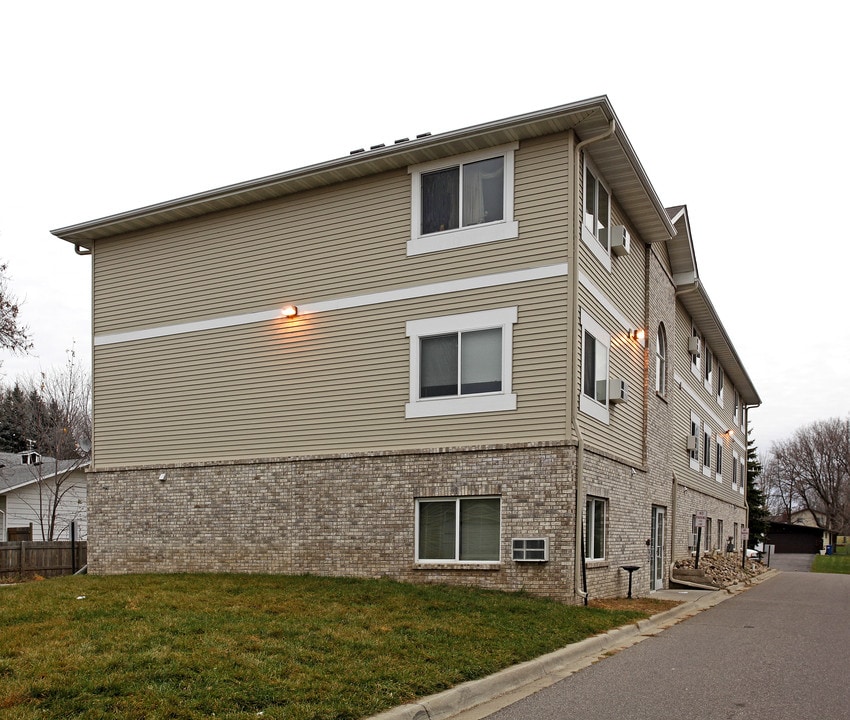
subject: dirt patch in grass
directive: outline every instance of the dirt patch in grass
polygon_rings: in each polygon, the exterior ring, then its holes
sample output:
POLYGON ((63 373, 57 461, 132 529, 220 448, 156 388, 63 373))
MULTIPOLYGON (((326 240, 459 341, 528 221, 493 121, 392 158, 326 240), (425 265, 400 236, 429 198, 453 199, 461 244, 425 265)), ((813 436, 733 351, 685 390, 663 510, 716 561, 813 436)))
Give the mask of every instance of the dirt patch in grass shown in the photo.
POLYGON ((677 606, 682 603, 676 601, 645 598, 612 598, 610 599, 593 599, 589 601, 589 607, 613 611, 631 611, 640 613, 649 616, 663 612, 677 606))

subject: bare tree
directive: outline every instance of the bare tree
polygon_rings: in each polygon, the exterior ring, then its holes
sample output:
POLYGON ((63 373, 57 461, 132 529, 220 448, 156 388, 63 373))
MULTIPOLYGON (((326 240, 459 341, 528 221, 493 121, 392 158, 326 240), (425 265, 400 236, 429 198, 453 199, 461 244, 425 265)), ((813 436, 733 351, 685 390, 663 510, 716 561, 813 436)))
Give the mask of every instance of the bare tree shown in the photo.
POLYGON ((829 529, 845 533, 850 527, 850 421, 833 418, 814 422, 797 430, 791 439, 775 443, 773 447, 773 459, 776 464, 772 471, 776 473, 779 485, 787 491, 790 503, 797 500, 802 508, 825 515, 829 529))
POLYGON ((31 443, 44 456, 50 456, 46 462, 33 468, 37 484, 37 496, 30 501, 30 510, 39 518, 42 540, 54 540, 65 526, 79 511, 73 503, 63 502, 74 493, 73 473, 88 461, 91 447, 91 384, 87 373, 81 369, 73 348, 67 352, 68 359, 64 367, 53 372, 42 374, 37 388, 33 388, 41 399, 33 421, 35 437, 31 443))
POLYGON ((760 481, 766 500, 766 505, 771 516, 779 519, 783 522, 790 522, 791 515, 794 511, 802 508, 803 504, 796 489, 794 478, 783 473, 779 463, 773 454, 761 457, 762 471, 760 481))
POLYGON ((18 318, 19 312, 19 303, 16 297, 10 291, 8 285, 7 264, 3 262, 0 266, 0 347, 16 352, 26 353, 32 346, 28 329, 20 323, 18 318))

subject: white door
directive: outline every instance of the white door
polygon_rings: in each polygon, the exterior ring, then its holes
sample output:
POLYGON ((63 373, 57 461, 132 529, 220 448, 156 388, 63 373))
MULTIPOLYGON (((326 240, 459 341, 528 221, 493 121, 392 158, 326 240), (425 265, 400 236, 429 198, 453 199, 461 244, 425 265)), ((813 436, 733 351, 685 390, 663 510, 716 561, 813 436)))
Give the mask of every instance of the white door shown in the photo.
POLYGON ((665 509, 661 507, 652 507, 651 565, 650 590, 661 590, 664 586, 664 533, 665 509))

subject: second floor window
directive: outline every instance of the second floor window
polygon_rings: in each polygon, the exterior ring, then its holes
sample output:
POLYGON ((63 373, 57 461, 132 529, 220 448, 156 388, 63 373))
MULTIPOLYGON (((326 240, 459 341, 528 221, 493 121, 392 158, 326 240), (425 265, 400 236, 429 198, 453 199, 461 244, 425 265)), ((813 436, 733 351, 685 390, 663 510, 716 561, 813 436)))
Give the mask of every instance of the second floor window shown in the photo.
POLYGON ((502 328, 487 329, 425 337, 420 338, 420 398, 464 395, 477 393, 498 392, 502 390, 502 328))
POLYGON ((517 320, 517 307, 508 307, 499 309, 422 319, 408 322, 406 328, 410 343, 410 401, 404 409, 407 418, 511 410, 516 409, 516 397, 511 391, 512 326, 517 320))
POLYGON ((582 365, 580 410, 606 424, 609 422, 608 391, 610 334, 583 309, 581 313, 582 335, 582 365))

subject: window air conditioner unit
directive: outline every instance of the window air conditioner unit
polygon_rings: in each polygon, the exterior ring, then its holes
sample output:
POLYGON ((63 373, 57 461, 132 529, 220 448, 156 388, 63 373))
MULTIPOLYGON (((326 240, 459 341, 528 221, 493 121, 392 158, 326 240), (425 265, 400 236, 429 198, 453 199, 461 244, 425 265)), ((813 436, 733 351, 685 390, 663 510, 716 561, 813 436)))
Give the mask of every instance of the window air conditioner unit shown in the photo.
POLYGON ((690 435, 687 439, 687 451, 695 451, 697 448, 697 436, 690 435))
POLYGON ((616 404, 627 401, 628 397, 628 383, 626 380, 619 378, 611 378, 609 384, 609 392, 610 394, 609 403, 616 404))
POLYGON ((630 235, 627 229, 621 225, 616 225, 611 227, 609 235, 611 252, 616 256, 619 257, 629 254, 630 250, 630 235))
POLYGON ((512 559, 517 562, 544 562, 548 561, 548 538, 512 538, 512 559))
POLYGON ((689 348, 688 346, 689 353, 695 357, 700 357, 700 342, 699 338, 695 336, 691 336, 689 339, 689 348))

